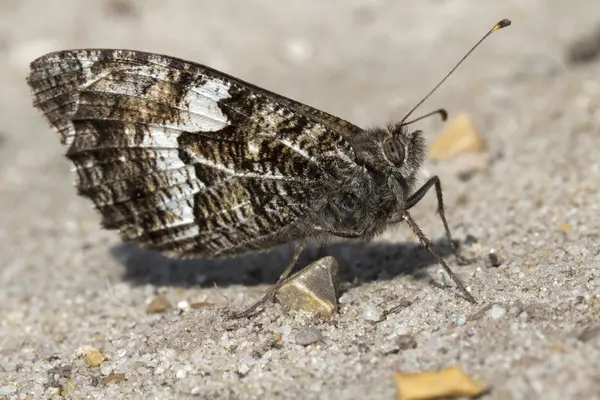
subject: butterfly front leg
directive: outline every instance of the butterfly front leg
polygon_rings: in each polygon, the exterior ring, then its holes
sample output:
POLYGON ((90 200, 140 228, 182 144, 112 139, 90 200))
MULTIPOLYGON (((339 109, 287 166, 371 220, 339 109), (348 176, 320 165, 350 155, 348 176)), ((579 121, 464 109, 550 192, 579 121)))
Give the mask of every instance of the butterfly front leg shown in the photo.
POLYGON ((437 259, 437 260, 450 277, 455 283, 460 291, 467 300, 473 304, 477 304, 477 302, 471 294, 467 290, 460 280, 453 272, 440 255, 434 250, 433 245, 407 211, 404 211, 402 218, 409 226, 413 231, 427 251, 437 259))
POLYGON ((443 201, 441 182, 437 175, 432 177, 424 184, 412 195, 408 199, 406 204, 405 211, 408 211, 418 203, 432 187, 435 187, 438 208, 438 212, 443 223, 447 240, 448 241, 452 251, 456 258, 459 264, 464 265, 474 262, 472 259, 468 259, 459 254, 458 248, 453 240, 446 218, 443 201))

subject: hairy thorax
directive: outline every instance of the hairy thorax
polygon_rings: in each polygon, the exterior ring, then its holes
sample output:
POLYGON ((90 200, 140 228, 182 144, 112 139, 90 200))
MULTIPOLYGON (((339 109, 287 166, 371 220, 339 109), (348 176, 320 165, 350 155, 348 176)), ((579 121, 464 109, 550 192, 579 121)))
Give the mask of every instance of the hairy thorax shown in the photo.
POLYGON ((347 174, 343 180, 331 180, 322 183, 321 190, 315 190, 311 195, 310 203, 313 208, 308 223, 318 227, 323 231, 343 236, 351 237, 359 235, 364 238, 369 238, 381 232, 385 227, 387 221, 396 208, 397 201, 389 187, 385 177, 374 175, 364 169, 347 174))

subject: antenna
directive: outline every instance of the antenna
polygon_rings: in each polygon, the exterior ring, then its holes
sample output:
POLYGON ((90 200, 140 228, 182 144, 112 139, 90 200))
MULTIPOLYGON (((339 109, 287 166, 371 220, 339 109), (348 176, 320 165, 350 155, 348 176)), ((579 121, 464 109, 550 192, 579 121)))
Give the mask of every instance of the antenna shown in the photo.
POLYGON ((439 114, 443 122, 447 120, 448 112, 444 109, 439 109, 432 112, 428 113, 410 121, 406 122, 403 123, 404 126, 409 125, 413 123, 429 117, 434 115, 438 115, 439 114))
POLYGON ((399 124, 401 126, 406 125, 405 121, 407 120, 409 116, 429 98, 447 79, 465 60, 484 40, 494 32, 498 30, 506 27, 511 25, 511 21, 508 19, 503 19, 496 24, 474 45, 458 62, 431 91, 416 104, 402 119, 399 124))

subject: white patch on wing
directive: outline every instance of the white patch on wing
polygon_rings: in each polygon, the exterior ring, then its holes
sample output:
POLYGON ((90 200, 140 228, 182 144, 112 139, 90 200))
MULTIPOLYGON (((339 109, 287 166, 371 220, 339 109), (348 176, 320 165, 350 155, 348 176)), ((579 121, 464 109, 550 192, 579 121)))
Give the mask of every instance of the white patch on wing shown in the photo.
MULTIPOLYGON (((157 125, 148 125, 148 135, 144 136, 143 143, 138 146, 153 148, 167 148, 176 149, 179 147, 178 142, 178 138, 181 133, 181 131, 157 125)), ((135 125, 128 128, 132 131, 126 133, 128 137, 135 138, 135 125)))
MULTIPOLYGON (((165 236, 166 241, 179 241, 198 236, 200 233, 200 228, 196 225, 193 204, 191 200, 186 198, 182 198, 170 204, 168 208, 170 215, 171 213, 170 220, 156 229, 161 231, 165 230, 185 226, 188 228, 180 232, 174 237, 170 235, 165 236)), ((129 223, 122 225, 119 229, 124 236, 131 238, 137 238, 148 232, 148 230, 137 225, 129 223)))
POLYGON ((260 150, 260 148, 258 144, 255 142, 252 141, 248 142, 248 152, 254 155, 258 155, 260 150))
MULTIPOLYGON (((81 65, 81 73, 85 78, 85 82, 77 88, 79 92, 88 90, 98 92, 111 93, 145 99, 152 101, 160 101, 160 96, 165 89, 173 89, 178 82, 179 74, 169 75, 173 71, 153 65, 138 65, 134 66, 128 65, 120 70, 104 70, 93 76, 89 62, 81 65), (136 81, 135 76, 156 79, 158 83, 149 88, 145 86, 148 80, 140 79, 136 81), (129 79, 114 79, 118 73, 126 73, 129 79)), ((213 78, 208 78, 206 82, 186 89, 186 94, 179 104, 172 104, 172 108, 180 110, 181 120, 174 122, 165 122, 165 126, 170 128, 193 132, 195 131, 212 132, 220 130, 228 125, 228 119, 219 107, 218 102, 229 97, 230 84, 213 78)))
POLYGON ((205 132, 214 132, 222 129, 228 125, 228 121, 227 116, 223 114, 218 104, 219 101, 230 97, 229 92, 230 84, 213 79, 210 79, 203 84, 189 89, 184 99, 184 104, 187 104, 190 118, 190 123, 196 129, 184 129, 190 131, 199 130, 205 132))

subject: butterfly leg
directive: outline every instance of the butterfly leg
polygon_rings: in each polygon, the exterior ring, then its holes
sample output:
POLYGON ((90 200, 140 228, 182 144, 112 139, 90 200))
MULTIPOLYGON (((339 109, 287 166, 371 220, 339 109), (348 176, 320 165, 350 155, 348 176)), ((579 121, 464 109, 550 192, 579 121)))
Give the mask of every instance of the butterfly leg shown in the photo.
POLYGON ((433 176, 408 199, 405 210, 409 210, 419 202, 433 185, 435 187, 436 195, 437 196, 438 212, 443 223, 446 236, 452 251, 460 265, 465 265, 471 263, 473 260, 464 257, 460 255, 457 247, 454 242, 446 219, 443 201, 441 182, 438 176, 433 176))
POLYGON ((297 263, 300 256, 307 245, 309 239, 305 237, 298 247, 291 262, 281 275, 276 283, 257 301, 253 304, 242 311, 238 312, 231 312, 228 316, 233 319, 248 317, 254 313, 257 309, 272 299, 275 294, 284 283, 291 273, 297 263))
POLYGON ((403 218, 419 239, 422 244, 426 249, 429 253, 433 255, 455 283, 459 289, 469 302, 475 304, 477 303, 473 296, 469 293, 461 282, 442 258, 433 248, 433 246, 431 242, 425 235, 406 210, 403 214, 403 218))

